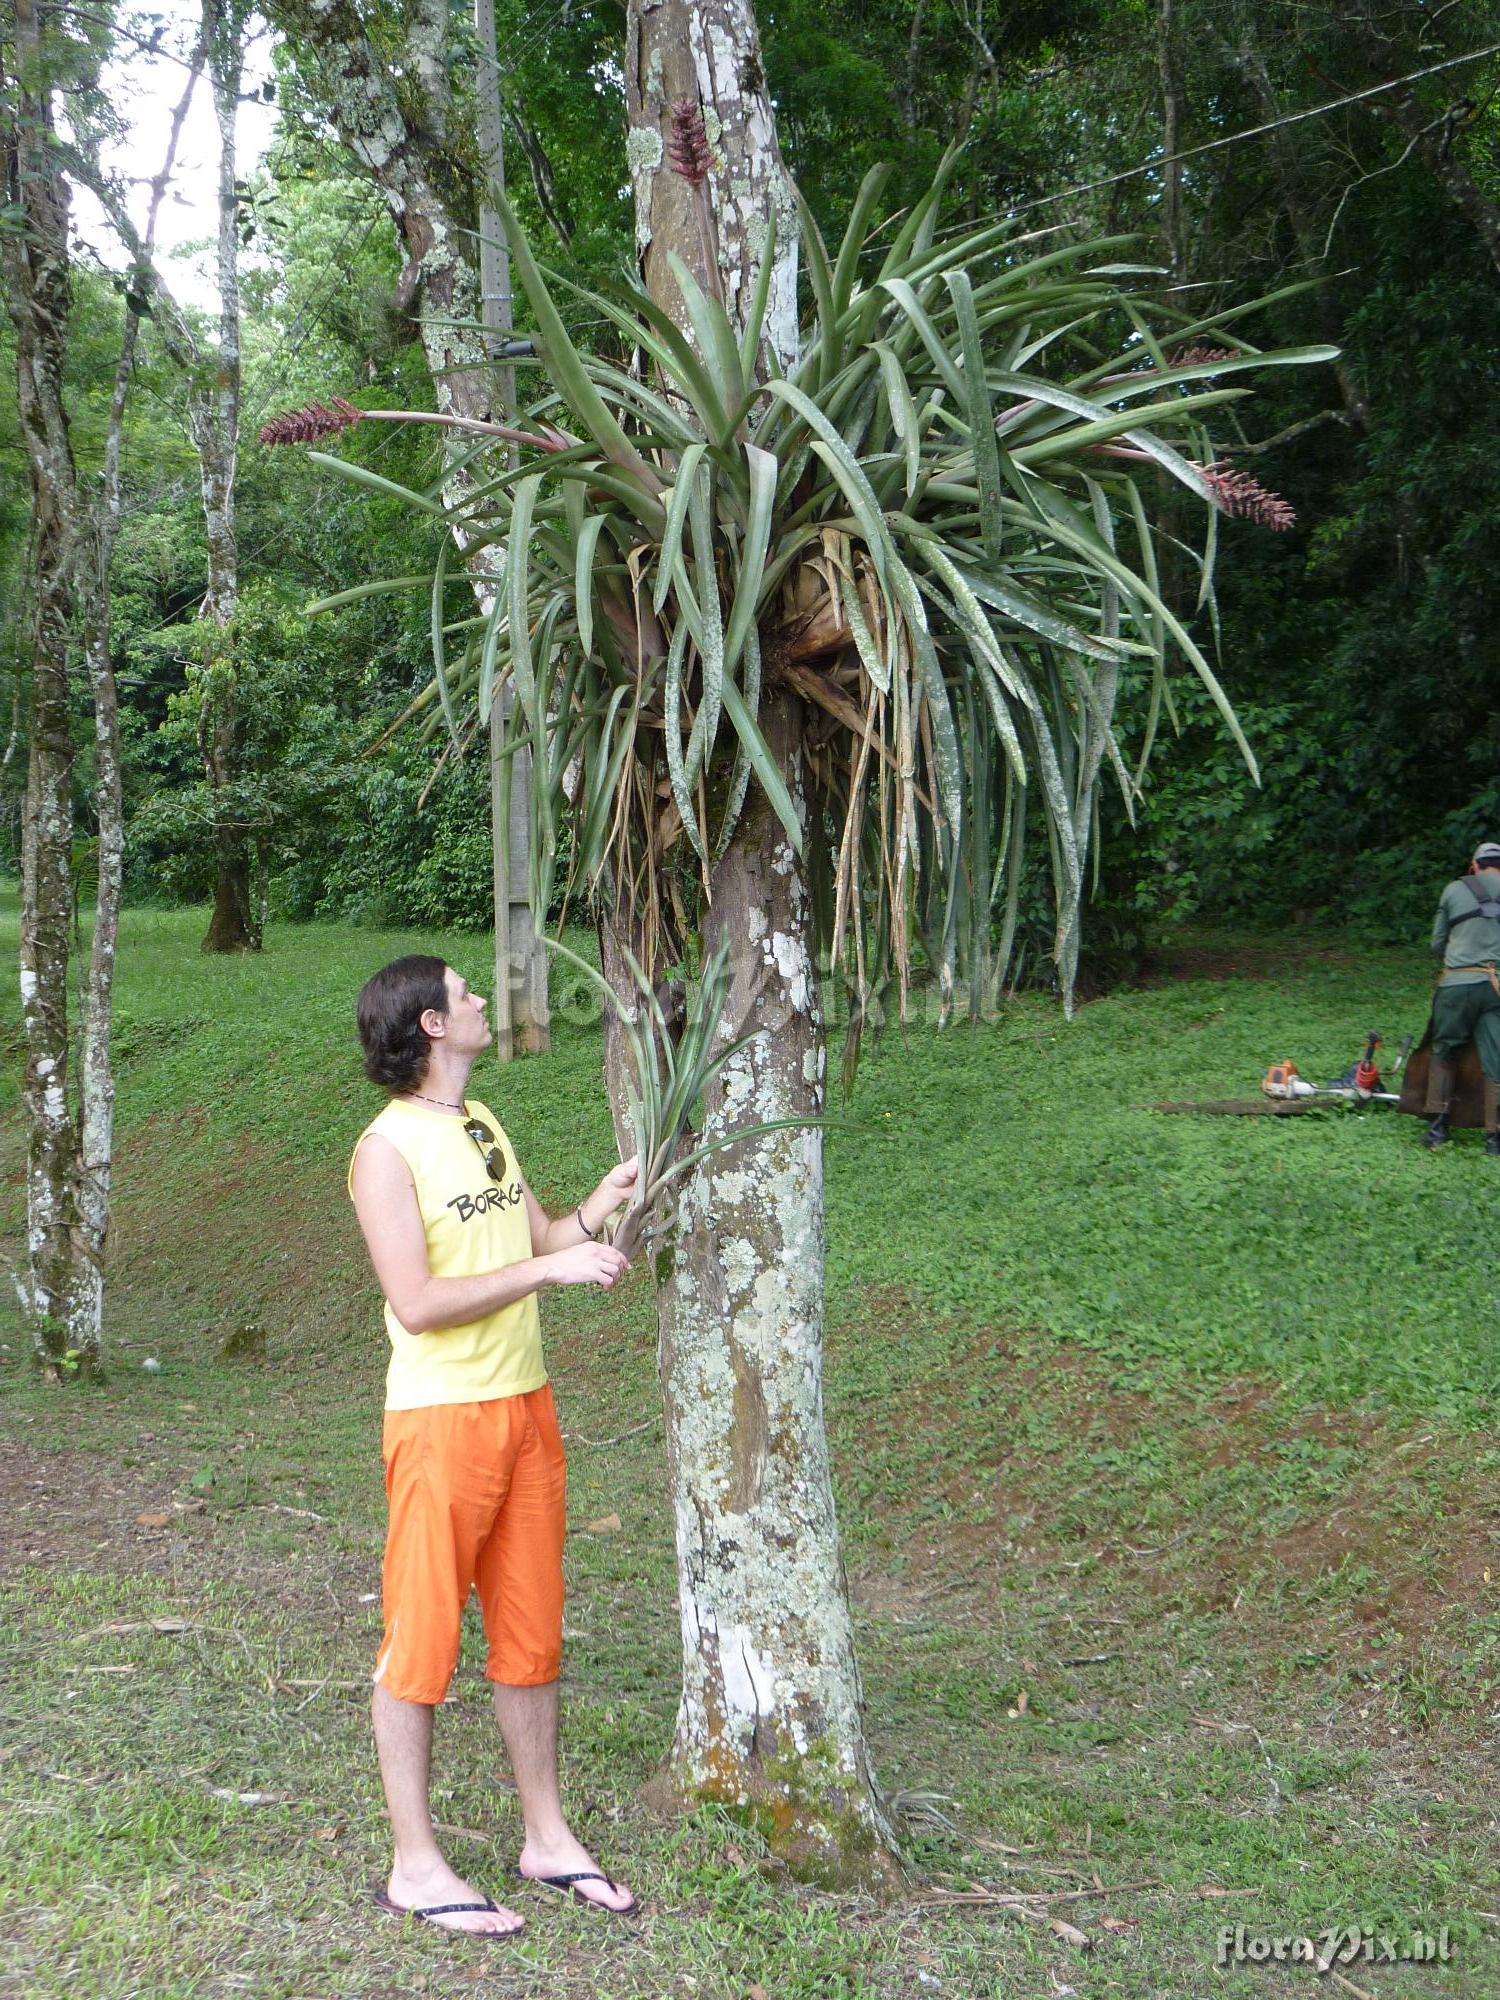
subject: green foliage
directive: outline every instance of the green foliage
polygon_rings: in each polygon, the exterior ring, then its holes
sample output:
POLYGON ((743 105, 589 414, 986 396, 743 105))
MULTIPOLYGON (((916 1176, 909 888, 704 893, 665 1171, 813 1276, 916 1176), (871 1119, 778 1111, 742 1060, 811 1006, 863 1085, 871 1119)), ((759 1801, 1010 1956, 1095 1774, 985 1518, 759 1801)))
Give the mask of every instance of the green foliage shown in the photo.
POLYGON ((952 986, 961 894, 986 965, 990 904, 1008 900, 997 976, 1003 978, 1020 899, 1019 850, 1031 807, 1052 857, 1061 987, 1071 999, 1083 861, 1101 772, 1112 764, 1129 806, 1135 787, 1113 725, 1122 668, 1150 663, 1133 764, 1148 759, 1170 646, 1184 655, 1244 746, 1209 663, 1158 591, 1155 542, 1134 466, 1157 467, 1212 506, 1203 418, 1245 393, 1217 382, 1246 368, 1329 358, 1321 349, 1263 354, 1244 344, 1207 359, 1167 354, 1161 340, 1200 336, 1208 321, 1154 332, 1148 306, 1117 289, 1122 242, 1052 245, 1039 253, 1005 226, 937 236, 946 166, 862 280, 860 266, 884 175, 868 175, 835 259, 804 215, 803 246, 817 308, 790 376, 761 372, 762 293, 741 330, 674 260, 693 340, 644 295, 585 295, 655 366, 646 383, 577 348, 514 214, 501 211, 557 396, 532 412, 531 454, 515 469, 481 438, 465 459, 469 487, 446 510, 454 545, 503 550, 486 613, 452 618, 446 540, 430 585, 435 678, 427 728, 461 736, 507 678, 515 688, 510 741, 533 749, 531 899, 545 911, 556 879, 558 829, 572 813, 572 891, 608 891, 645 924, 648 962, 681 949, 667 922, 732 837, 753 779, 799 849, 804 827, 790 787, 811 782, 812 877, 830 951, 857 969, 862 1008, 893 969, 905 997, 914 898, 921 892, 928 954, 952 986), (762 714, 764 656, 806 704, 795 745, 772 748, 762 714), (801 636, 822 617, 839 636, 798 653, 801 636))
MULTIPOLYGON (((1295 280, 1252 329, 1269 346, 1339 345, 1341 368, 1260 376, 1245 437, 1268 450, 1238 459, 1298 506, 1298 530, 1276 538, 1246 526, 1220 536, 1213 601, 1198 605, 1195 504, 1148 487, 1163 594, 1231 694, 1264 782, 1252 789, 1217 711, 1180 681, 1130 819, 1110 785, 1099 793, 1105 891, 1082 947, 1159 912, 1325 908, 1384 936, 1425 926, 1434 889, 1500 814, 1495 701, 1500 446, 1484 328, 1500 281, 1480 235, 1377 99, 1195 158, 1184 180, 1184 258, 1195 310, 1295 280), (1363 429, 1349 415, 1346 379, 1369 413, 1363 429)), ((880 8, 796 3, 761 21, 785 152, 817 221, 833 241, 877 158, 893 164, 884 203, 899 212, 929 189, 949 135, 966 137, 939 237, 1027 205, 1024 228, 1067 222, 1082 235, 1142 230, 1141 261, 1157 261, 1161 207, 1156 171, 1057 202, 1057 192, 1152 160, 1162 134, 1155 6, 1131 0, 1010 8, 1000 20, 939 0, 880 8)), ((432 547, 396 505, 345 492, 326 468, 252 448, 248 434, 275 409, 334 394, 430 408, 430 383, 394 294, 403 259, 378 196, 326 135, 316 65, 292 37, 276 55, 284 127, 245 187, 245 432, 238 470, 245 579, 292 604, 374 577, 431 570, 432 547)), ((273 858, 273 905, 483 915, 486 870, 475 829, 486 805, 478 771, 442 777, 417 816, 424 776, 403 750, 367 763, 359 755, 417 688, 425 606, 380 623, 347 618, 337 665, 320 636, 300 639, 326 721, 319 759, 357 771, 273 858), (371 852, 378 898, 342 864, 354 848, 371 852), (378 763, 393 827, 369 827, 378 763)), ((147 323, 127 419, 114 614, 132 816, 149 800, 153 819, 132 836, 131 894, 181 893, 199 880, 188 796, 202 772, 184 733, 159 734, 191 649, 162 633, 192 621, 204 582, 195 460, 171 372, 147 323), (172 789, 185 794, 172 832, 158 812, 172 789)), ((501 0, 499 15, 512 201, 545 264, 613 306, 632 257, 615 14, 501 0)), ((1430 25, 1416 7, 1378 11, 1374 55, 1357 30, 1370 9, 1288 9, 1276 0, 1174 0, 1185 82, 1183 142, 1198 146, 1264 122, 1258 64, 1281 115, 1326 102, 1334 76, 1351 88, 1462 53, 1500 39, 1495 0, 1478 0, 1430 25)), ((26 518, 9 323, 1 321, 0 498, 0 739, 24 688, 26 518)), ((95 476, 120 328, 122 277, 79 257, 68 377, 80 465, 95 476)), ((1417 100, 1485 199, 1500 198, 1500 114, 1491 59, 1420 82, 1417 100)), ((1044 823, 1031 809, 1012 941, 1023 977, 1047 970, 1056 941, 1044 823)), ((346 454, 418 490, 438 476, 430 443, 395 434, 350 439, 346 454)), ((561 282, 551 288, 576 347, 619 362, 629 329, 561 282)), ((958 967, 1005 942, 964 888, 951 904, 958 967)), ((951 901, 943 891, 915 897, 918 958, 942 963, 951 901)), ((18 751, 0 777, 0 823, 13 826, 24 772, 25 700, 18 751)), ((455 29, 454 125, 469 120, 472 76, 463 26, 455 29)), ((79 825, 91 824, 91 732, 79 688, 79 825)), ((867 282, 894 239, 896 221, 864 245, 857 272, 867 282)), ((1120 716, 1128 734, 1142 697, 1127 668, 1120 716)), ((1235 410, 1214 417, 1219 448, 1239 443, 1235 410)), ((455 564, 446 613, 470 611, 455 564)), ((696 715, 691 654, 684 700, 696 715)))
MULTIPOLYGON (((1418 84, 1415 101, 1444 137, 1438 160, 1387 118, 1395 97, 1380 97, 1194 162, 1184 186, 1187 274, 1210 290, 1239 283, 1246 264, 1304 282, 1275 306, 1267 328, 1274 340, 1335 339, 1344 354, 1337 375, 1282 376, 1266 383, 1249 437, 1270 447, 1245 462, 1296 502, 1300 526, 1292 536, 1242 536, 1223 549, 1217 571, 1218 647, 1262 770, 1263 790, 1219 811, 1240 789, 1215 720, 1189 699, 1182 729, 1150 774, 1133 861, 1144 906, 1253 914, 1316 909, 1380 938, 1424 934, 1438 890, 1500 819, 1500 722, 1495 701, 1500 443, 1487 349, 1473 332, 1492 312, 1500 275, 1474 220, 1458 208, 1435 168, 1450 158, 1471 174, 1479 200, 1500 202, 1493 57, 1418 84), (1443 126, 1461 97, 1480 108, 1443 126)), ((1350 91, 1496 42, 1500 13, 1489 0, 1449 14, 1438 39, 1419 8, 1287 9, 1264 0, 1180 0, 1175 9, 1186 82, 1185 144, 1197 144, 1327 100, 1333 77, 1350 91)), ((1085 118, 1131 59, 1143 94, 1160 88, 1146 40, 1082 85, 1085 118)), ((1154 220, 1155 190, 1143 181, 1107 195, 1113 211, 1154 220)))

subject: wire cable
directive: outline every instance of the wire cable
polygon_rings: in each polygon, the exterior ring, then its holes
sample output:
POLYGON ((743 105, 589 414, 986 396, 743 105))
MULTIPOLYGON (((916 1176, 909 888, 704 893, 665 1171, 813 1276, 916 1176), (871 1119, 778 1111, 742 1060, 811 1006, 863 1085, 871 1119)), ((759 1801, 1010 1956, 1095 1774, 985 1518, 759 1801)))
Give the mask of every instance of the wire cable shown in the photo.
MULTIPOLYGON (((1162 154, 1130 168, 1026 201, 1007 212, 1014 217, 1084 194, 1100 191, 1174 164, 1206 155, 1351 106, 1452 69, 1500 55, 1500 42, 1314 106, 1168 154, 1162 154)), ((971 225, 963 224, 935 233, 933 241, 943 241, 968 233, 971 225)), ((861 255, 878 254, 878 245, 862 250, 861 255)))

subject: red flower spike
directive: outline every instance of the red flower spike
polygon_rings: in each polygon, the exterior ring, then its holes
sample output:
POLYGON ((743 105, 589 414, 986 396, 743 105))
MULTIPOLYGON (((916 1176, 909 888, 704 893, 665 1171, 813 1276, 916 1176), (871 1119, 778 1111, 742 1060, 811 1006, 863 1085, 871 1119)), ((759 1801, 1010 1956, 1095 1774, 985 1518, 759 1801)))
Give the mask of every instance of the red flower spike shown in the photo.
POLYGON ((1213 491, 1217 505, 1228 517, 1252 520, 1277 532, 1289 530, 1295 524, 1296 516, 1292 505, 1279 495, 1265 488, 1250 474, 1225 465, 1214 465, 1200 468, 1213 491))
POLYGON ((712 155, 701 107, 696 99, 685 97, 675 101, 670 108, 670 133, 664 148, 666 159, 676 172, 696 187, 706 181, 712 165, 712 155))
POLYGON ((258 442, 263 445, 310 443, 335 435, 360 421, 364 413, 345 397, 333 396, 331 408, 316 402, 301 409, 285 413, 267 422, 258 433, 258 442))

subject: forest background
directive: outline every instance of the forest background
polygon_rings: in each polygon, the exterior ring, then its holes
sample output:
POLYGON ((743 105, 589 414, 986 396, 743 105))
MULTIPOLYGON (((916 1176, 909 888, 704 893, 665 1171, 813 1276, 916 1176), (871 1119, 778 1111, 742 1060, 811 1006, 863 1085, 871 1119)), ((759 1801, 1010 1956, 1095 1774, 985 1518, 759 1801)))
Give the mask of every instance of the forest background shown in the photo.
MULTIPOLYGON (((1260 385, 1234 459, 1297 509, 1290 532, 1224 522, 1213 610, 1196 618, 1263 771, 1257 790, 1206 693, 1184 681, 1132 835, 1106 799, 1102 875, 1084 931, 1085 978, 1097 988, 1135 970, 1162 920, 1334 921, 1392 940, 1421 932, 1437 887, 1500 819, 1500 707, 1493 701, 1500 469, 1493 321, 1500 271, 1499 61, 1492 55, 1308 118, 1304 112, 1500 41, 1500 6, 1395 6, 1372 45, 1366 9, 1269 0, 1042 0, 1001 10, 981 0, 784 0, 759 12, 787 160, 815 215, 834 231, 871 163, 893 163, 893 201, 927 187, 946 145, 968 135, 951 198, 955 220, 1023 211, 1028 225, 1100 233, 1134 228, 1204 314, 1232 298, 1281 293, 1245 332, 1266 347, 1337 343, 1336 367, 1272 371, 1260 385), (1157 164, 1166 150, 1191 155, 1174 174, 1157 164)), ((123 429, 123 511, 113 573, 113 656, 121 694, 129 901, 200 902, 213 892, 212 822, 231 811, 252 833, 271 916, 478 929, 492 921, 488 764, 481 747, 434 770, 436 743, 390 727, 432 673, 425 595, 376 597, 310 620, 307 602, 370 578, 431 568, 422 520, 253 438, 275 411, 339 393, 386 407, 432 408, 432 382, 397 290, 402 261, 380 197, 336 142, 292 47, 273 54, 278 135, 241 181, 244 382, 238 474, 240 742, 233 798, 208 788, 199 743, 206 550, 198 468, 172 366, 148 321, 123 429)), ((514 202, 549 265, 588 284, 619 281, 632 261, 619 6, 498 0, 500 61, 514 202)), ((9 324, 0 324, 0 730, 0 870, 14 871, 25 773, 28 513, 9 324)), ((78 257, 71 388, 80 462, 98 463, 118 351, 125 281, 83 246, 78 257)), ((439 470, 430 433, 371 425, 342 448, 392 478, 421 487, 439 470)), ((1021 976, 1047 978, 1048 886, 1039 852, 1021 976)), ((76 690, 78 837, 90 837, 92 728, 83 677, 76 690)), ((580 310, 574 334, 603 350, 611 336, 580 310)))

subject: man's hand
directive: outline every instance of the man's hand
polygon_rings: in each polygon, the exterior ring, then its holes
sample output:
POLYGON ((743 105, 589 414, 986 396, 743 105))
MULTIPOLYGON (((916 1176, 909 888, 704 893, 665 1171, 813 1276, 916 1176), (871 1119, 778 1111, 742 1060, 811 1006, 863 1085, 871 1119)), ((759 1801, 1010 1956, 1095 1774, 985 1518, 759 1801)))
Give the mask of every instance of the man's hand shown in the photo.
POLYGON ((542 1258, 548 1282, 562 1285, 595 1284, 609 1290, 627 1267, 627 1258, 610 1244, 585 1242, 542 1258))
POLYGON ((595 1192, 598 1197, 608 1199, 610 1212, 624 1202, 628 1201, 634 1193, 639 1173, 639 1159, 637 1155, 617 1166, 602 1180, 595 1192))

